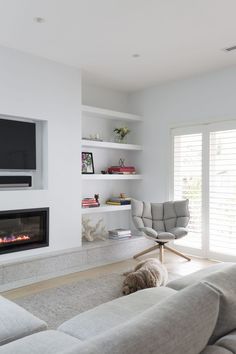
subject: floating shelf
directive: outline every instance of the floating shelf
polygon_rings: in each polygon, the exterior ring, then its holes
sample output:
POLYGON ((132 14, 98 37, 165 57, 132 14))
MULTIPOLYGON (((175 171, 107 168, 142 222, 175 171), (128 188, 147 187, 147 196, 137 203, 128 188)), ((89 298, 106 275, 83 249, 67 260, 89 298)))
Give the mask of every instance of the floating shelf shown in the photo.
POLYGON ((82 113, 92 116, 100 118, 111 119, 129 121, 142 121, 142 117, 138 115, 110 110, 101 108, 84 105, 82 105, 82 113))
POLYGON ((82 179, 85 180, 140 180, 142 179, 142 175, 135 174, 133 175, 128 175, 110 174, 93 174, 89 175, 85 174, 83 176, 82 174, 82 179))
POLYGON ((82 214, 89 214, 100 213, 111 212, 115 212, 122 211, 131 210, 131 205, 114 206, 112 205, 103 205, 99 207, 89 208, 81 208, 82 214))
POLYGON ((119 143, 110 142, 100 141, 96 141, 83 139, 81 143, 82 147, 88 147, 103 148, 112 149, 129 150, 138 151, 142 150, 142 146, 140 145, 131 144, 119 143))

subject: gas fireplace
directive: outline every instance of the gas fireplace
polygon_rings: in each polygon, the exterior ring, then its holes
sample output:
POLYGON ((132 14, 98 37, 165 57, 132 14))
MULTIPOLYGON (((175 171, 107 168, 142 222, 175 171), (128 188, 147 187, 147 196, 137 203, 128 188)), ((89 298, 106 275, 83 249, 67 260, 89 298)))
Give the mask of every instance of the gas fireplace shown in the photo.
POLYGON ((5 253, 26 250, 34 248, 44 247, 49 245, 49 208, 39 208, 37 209, 16 210, 12 211, 0 211, 0 253, 5 253))

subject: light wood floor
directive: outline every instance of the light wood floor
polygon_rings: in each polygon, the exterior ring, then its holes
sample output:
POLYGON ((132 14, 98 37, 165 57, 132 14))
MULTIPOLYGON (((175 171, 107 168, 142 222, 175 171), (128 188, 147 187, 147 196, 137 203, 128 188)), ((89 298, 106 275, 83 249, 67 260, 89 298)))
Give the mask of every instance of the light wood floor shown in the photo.
MULTIPOLYGON (((123 272, 131 269, 142 259, 153 257, 157 257, 157 253, 153 251, 153 253, 135 260, 131 259, 111 264, 98 267, 83 271, 55 278, 30 285, 26 286, 13 290, 8 291, 1 294, 11 300, 19 298, 25 296, 37 293, 41 291, 77 281, 83 279, 95 278, 102 275, 112 273, 118 272, 123 273, 123 272)), ((180 257, 176 256, 169 252, 165 250, 165 259, 164 263, 168 270, 169 271, 181 276, 183 276, 204 268, 215 263, 215 262, 209 260, 198 258, 192 257, 191 263, 185 260, 180 257)))

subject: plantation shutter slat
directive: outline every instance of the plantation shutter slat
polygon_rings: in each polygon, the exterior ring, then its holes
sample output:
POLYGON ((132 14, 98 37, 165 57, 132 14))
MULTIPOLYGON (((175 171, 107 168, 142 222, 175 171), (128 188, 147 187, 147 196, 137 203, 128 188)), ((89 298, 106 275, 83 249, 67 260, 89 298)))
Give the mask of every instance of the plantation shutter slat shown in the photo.
POLYGON ((228 130, 224 131, 210 132, 210 157, 209 176, 210 180, 209 185, 209 233, 210 251, 219 253, 235 255, 236 253, 236 130, 228 130))
POLYGON ((178 244, 189 247, 199 249, 201 248, 201 240, 202 198, 202 134, 188 134, 184 135, 178 135, 174 136, 174 199, 176 200, 189 199, 189 206, 191 218, 188 226, 189 232, 187 236, 179 240, 178 239, 178 244))

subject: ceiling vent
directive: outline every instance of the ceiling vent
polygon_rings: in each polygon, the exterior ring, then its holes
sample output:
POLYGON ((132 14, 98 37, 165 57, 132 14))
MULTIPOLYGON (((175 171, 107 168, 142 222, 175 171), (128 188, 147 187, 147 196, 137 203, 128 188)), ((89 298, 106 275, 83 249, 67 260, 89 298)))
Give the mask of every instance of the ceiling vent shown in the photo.
POLYGON ((230 52, 236 50, 236 45, 234 45, 234 46, 222 49, 225 50, 223 51, 230 52))

